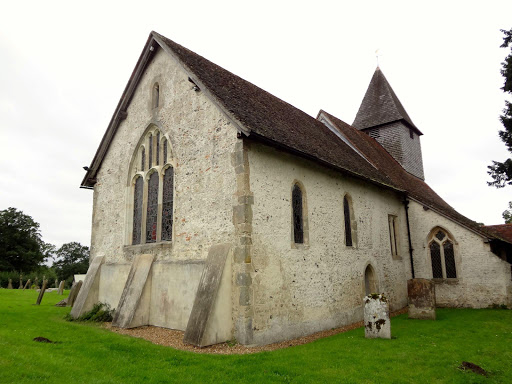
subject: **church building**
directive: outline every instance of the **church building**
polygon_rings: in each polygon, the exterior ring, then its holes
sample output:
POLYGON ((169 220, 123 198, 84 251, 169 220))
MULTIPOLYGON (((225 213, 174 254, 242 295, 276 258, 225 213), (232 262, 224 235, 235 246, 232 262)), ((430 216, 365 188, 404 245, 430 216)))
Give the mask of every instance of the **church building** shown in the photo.
POLYGON ((512 305, 512 242, 491 227, 483 227, 457 212, 425 183, 420 141, 422 134, 400 102, 381 70, 377 67, 352 126, 322 109, 315 118, 157 33, 151 32, 81 186, 94 191, 90 267, 72 312, 75 317, 89 310, 95 302, 106 302, 116 309, 113 325, 123 327, 150 325, 185 331, 184 342, 203 346, 235 339, 244 345, 263 345, 357 322, 363 319, 363 296, 376 292, 385 294, 393 311, 407 306, 407 280, 416 277, 434 281, 437 306, 485 308, 494 304, 512 305))

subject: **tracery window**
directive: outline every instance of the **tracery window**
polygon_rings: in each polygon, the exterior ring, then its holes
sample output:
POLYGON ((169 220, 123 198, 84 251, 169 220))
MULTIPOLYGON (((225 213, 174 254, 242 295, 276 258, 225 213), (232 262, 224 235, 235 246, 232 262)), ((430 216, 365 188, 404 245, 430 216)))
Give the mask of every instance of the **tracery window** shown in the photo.
POLYGON ((441 279, 446 278, 457 278, 454 247, 454 242, 447 232, 440 228, 435 228, 429 237, 429 249, 432 267, 432 274, 433 278, 441 279))
POLYGON ((172 240, 174 191, 174 164, 173 153, 170 147, 168 138, 159 131, 155 126, 151 126, 144 135, 135 152, 136 156, 132 162, 129 181, 131 206, 130 215, 132 221, 127 242, 132 245, 148 243, 153 243, 172 240))

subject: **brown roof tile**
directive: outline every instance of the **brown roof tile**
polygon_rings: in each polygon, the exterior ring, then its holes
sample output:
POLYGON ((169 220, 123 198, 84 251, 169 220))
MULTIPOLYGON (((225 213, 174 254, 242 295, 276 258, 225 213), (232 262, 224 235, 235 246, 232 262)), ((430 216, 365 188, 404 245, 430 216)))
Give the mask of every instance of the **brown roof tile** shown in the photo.
POLYGON ((512 224, 504 224, 500 225, 495 225, 485 226, 485 228, 493 233, 495 233, 504 239, 511 243, 512 243, 512 224))

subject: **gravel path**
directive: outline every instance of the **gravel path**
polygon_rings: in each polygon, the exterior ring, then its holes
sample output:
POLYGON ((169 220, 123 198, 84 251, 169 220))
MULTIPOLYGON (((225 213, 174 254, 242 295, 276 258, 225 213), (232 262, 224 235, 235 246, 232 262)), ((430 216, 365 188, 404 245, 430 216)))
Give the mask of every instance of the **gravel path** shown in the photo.
MULTIPOLYGON (((351 330, 363 326, 363 322, 361 321, 350 325, 334 329, 319 332, 303 337, 262 346, 249 347, 235 343, 227 342, 201 348, 183 343, 184 332, 170 329, 152 326, 145 326, 129 329, 124 329, 112 327, 111 323, 104 323, 105 328, 117 333, 144 339, 158 345, 169 346, 177 349, 199 353, 212 354, 248 354, 274 350, 309 343, 315 340, 351 330)), ((393 317, 407 312, 407 307, 390 314, 393 317)))

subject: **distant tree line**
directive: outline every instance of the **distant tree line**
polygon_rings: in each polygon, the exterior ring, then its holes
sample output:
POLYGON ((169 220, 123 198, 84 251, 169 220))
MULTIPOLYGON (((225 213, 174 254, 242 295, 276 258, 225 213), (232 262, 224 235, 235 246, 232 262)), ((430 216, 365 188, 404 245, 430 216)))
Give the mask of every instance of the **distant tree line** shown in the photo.
POLYGON ((53 245, 42 240, 39 225, 32 217, 13 207, 0 211, 0 287, 7 288, 8 280, 12 279, 13 287, 18 289, 21 275, 24 283, 30 278, 33 283, 36 277, 42 282, 43 275, 53 285, 55 278, 59 281, 66 280, 66 286, 70 287, 74 274, 86 274, 89 263, 89 248, 77 242, 72 242, 64 244, 58 249, 53 245), (50 261, 54 263, 49 267, 44 263, 50 261))

